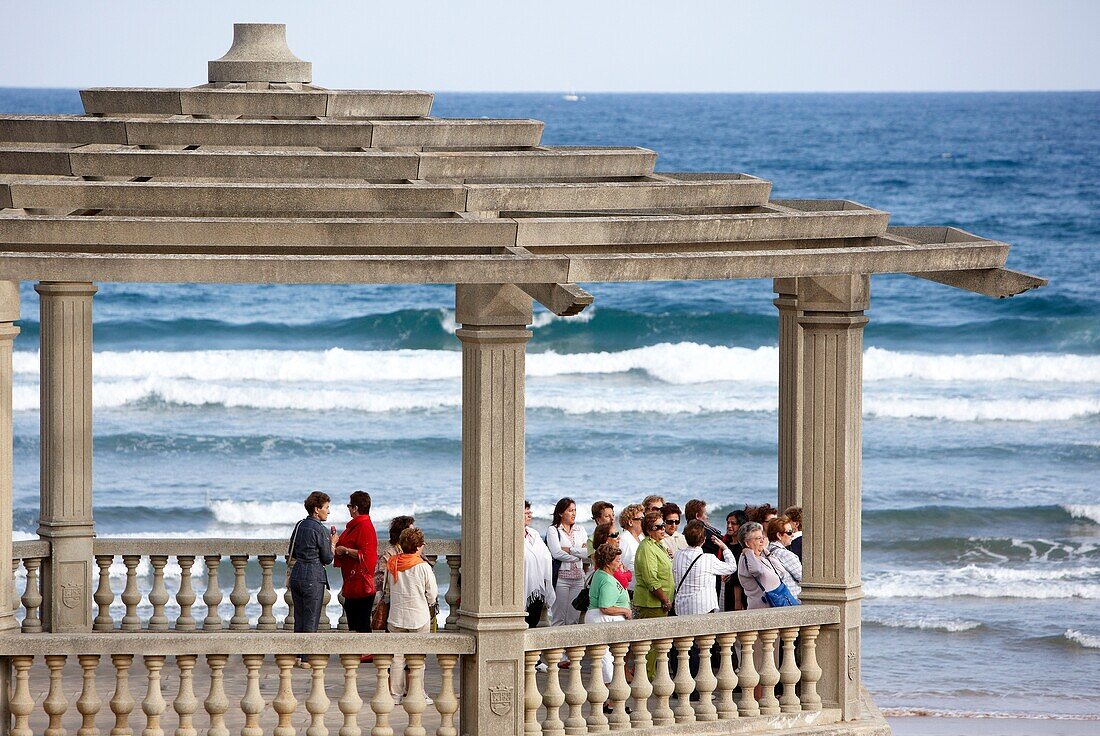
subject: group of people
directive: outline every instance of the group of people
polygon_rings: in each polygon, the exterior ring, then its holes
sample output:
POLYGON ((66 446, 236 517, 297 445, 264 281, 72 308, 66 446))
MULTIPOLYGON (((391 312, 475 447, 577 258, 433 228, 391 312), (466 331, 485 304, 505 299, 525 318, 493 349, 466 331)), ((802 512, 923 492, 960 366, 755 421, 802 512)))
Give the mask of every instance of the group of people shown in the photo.
MULTIPOLYGON (((558 500, 545 535, 531 527, 531 506, 525 503, 525 589, 528 626, 535 628, 548 610, 550 627, 580 623, 598 623, 759 608, 797 604, 802 578, 802 508, 793 506, 782 512, 768 504, 731 511, 727 516, 725 533, 710 524, 706 501, 693 498, 682 507, 653 494, 638 504, 629 504, 616 515, 613 504, 601 500, 591 505, 592 535, 578 520, 577 504, 571 497, 558 500), (784 598, 776 599, 777 591, 784 591, 784 598)), ((647 659, 650 678, 654 675, 656 650, 647 659)), ((611 661, 604 661, 604 680, 611 680, 611 661)), ((567 659, 558 665, 568 667, 567 659)))
MULTIPOLYGON (((304 501, 307 517, 295 524, 288 551, 293 562, 288 581, 294 608, 294 631, 298 633, 317 632, 328 577, 324 567, 333 563, 342 573, 343 583, 341 591, 348 627, 353 632, 370 633, 376 626, 395 633, 424 633, 433 629, 438 611, 438 591, 434 570, 421 554, 426 540, 412 516, 402 515, 391 519, 387 547, 380 554, 376 530, 370 516, 371 496, 363 491, 352 492, 347 505, 351 519, 342 532, 327 524, 332 499, 326 494, 315 490, 304 501)), ((396 654, 391 669, 391 692, 400 703, 407 685, 402 684, 404 659, 396 654)), ((309 669, 309 663, 302 658, 297 665, 309 669)))
MULTIPOLYGON (((610 622, 797 604, 802 578, 802 515, 799 506, 780 511, 767 503, 729 512, 724 533, 710 524, 706 501, 692 498, 683 508, 653 494, 638 504, 629 504, 616 515, 613 504, 601 500, 591 505, 592 534, 579 522, 577 504, 571 497, 558 500, 549 528, 543 534, 533 529, 530 503, 525 503, 525 541, 524 570, 527 624, 534 629, 547 613, 550 626, 610 622)), ((405 633, 423 633, 433 630, 439 610, 435 572, 422 553, 426 538, 410 515, 391 519, 387 546, 380 553, 377 533, 370 516, 371 496, 363 491, 353 491, 347 504, 350 519, 342 533, 327 525, 331 504, 329 495, 315 490, 304 501, 307 516, 296 524, 291 537, 289 586, 294 606, 294 632, 316 632, 328 582, 325 566, 333 564, 343 573, 342 599, 350 631, 368 633, 375 629, 405 633)), ((395 657, 391 671, 391 691, 401 701, 403 660, 395 657)), ((603 663, 604 680, 610 683, 612 662, 609 656, 603 663)), ((647 661, 650 679, 654 676, 655 650, 647 661)))

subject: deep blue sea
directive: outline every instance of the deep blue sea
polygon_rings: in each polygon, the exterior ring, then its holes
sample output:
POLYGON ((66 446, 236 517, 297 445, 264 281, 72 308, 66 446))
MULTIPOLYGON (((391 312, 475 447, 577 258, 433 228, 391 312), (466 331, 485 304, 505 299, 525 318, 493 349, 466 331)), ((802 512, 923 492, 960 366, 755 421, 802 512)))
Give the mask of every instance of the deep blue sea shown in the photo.
MULTIPOLYGON (((893 224, 952 225, 1013 244, 1009 266, 1050 278, 1050 287, 1009 300, 993 300, 904 276, 874 278, 865 361, 864 490, 864 677, 879 704, 894 714, 916 710, 1100 716, 1100 174, 1100 93, 1029 94, 591 95, 572 103, 554 95, 450 94, 436 96, 436 116, 532 117, 546 121, 546 144, 642 145, 659 151, 659 170, 747 172, 773 181, 776 198, 848 198, 891 211, 893 224)), ((360 487, 373 493, 377 523, 410 511, 433 536, 459 533, 459 364, 451 288, 432 286, 307 287, 104 284, 95 301, 95 506, 98 535, 277 536, 286 534, 308 489, 320 488, 339 498, 360 487)), ((564 487, 583 505, 602 498, 621 505, 658 490, 671 499, 709 498, 713 518, 746 503, 775 502, 777 323, 770 281, 588 285, 596 304, 577 319, 537 314, 528 366, 527 489, 543 518, 564 487)), ((38 501, 37 299, 25 283, 23 333, 15 344, 15 466, 17 539, 33 535, 38 501)), ((69 90, 0 90, 0 113, 81 112, 78 95, 69 90)))

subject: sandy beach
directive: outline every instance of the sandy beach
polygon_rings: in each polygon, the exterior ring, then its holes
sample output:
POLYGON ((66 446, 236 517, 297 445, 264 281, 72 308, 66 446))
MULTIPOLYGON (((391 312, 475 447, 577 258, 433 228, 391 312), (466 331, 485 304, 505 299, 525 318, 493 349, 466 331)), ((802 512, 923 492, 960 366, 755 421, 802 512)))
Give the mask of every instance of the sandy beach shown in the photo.
POLYGON ((887 718, 895 736, 973 736, 978 731, 984 736, 1015 736, 1024 734, 1042 736, 1081 736, 1098 733, 1100 726, 1096 721, 1017 718, 913 717, 913 716, 887 718))

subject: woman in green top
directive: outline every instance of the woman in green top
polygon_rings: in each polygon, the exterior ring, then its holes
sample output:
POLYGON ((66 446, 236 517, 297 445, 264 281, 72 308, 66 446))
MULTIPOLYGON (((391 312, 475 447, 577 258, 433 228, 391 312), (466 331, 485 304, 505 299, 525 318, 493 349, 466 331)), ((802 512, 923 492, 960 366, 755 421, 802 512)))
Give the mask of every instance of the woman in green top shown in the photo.
MULTIPOLYGON (((635 579, 636 583, 634 601, 638 619, 665 617, 671 609, 674 596, 674 587, 671 555, 662 542, 665 536, 664 521, 660 512, 646 513, 641 526, 645 537, 640 544, 635 555, 635 579)), ((647 657, 647 671, 650 681, 654 680, 656 664, 656 649, 651 649, 647 657)))
MULTIPOLYGON (((596 549, 594 557, 597 568, 592 577, 589 589, 589 608, 585 616, 585 623, 598 623, 624 621, 631 618, 630 602, 626 590, 615 577, 615 573, 621 566, 621 549, 609 543, 604 543, 596 549)), ((602 659, 603 679, 606 684, 611 682, 613 674, 613 657, 608 651, 602 659)))

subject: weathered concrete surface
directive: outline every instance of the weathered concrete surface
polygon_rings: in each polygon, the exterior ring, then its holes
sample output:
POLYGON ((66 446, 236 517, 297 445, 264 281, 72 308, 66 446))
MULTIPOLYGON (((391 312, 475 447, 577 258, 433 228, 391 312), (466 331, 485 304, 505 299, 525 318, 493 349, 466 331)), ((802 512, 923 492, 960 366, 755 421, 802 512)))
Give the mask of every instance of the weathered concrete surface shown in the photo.
POLYGON ((285 24, 261 23, 235 23, 233 27, 233 42, 228 52, 218 59, 208 62, 209 82, 261 82, 308 83, 312 81, 312 64, 299 58, 292 53, 287 45, 285 24))

